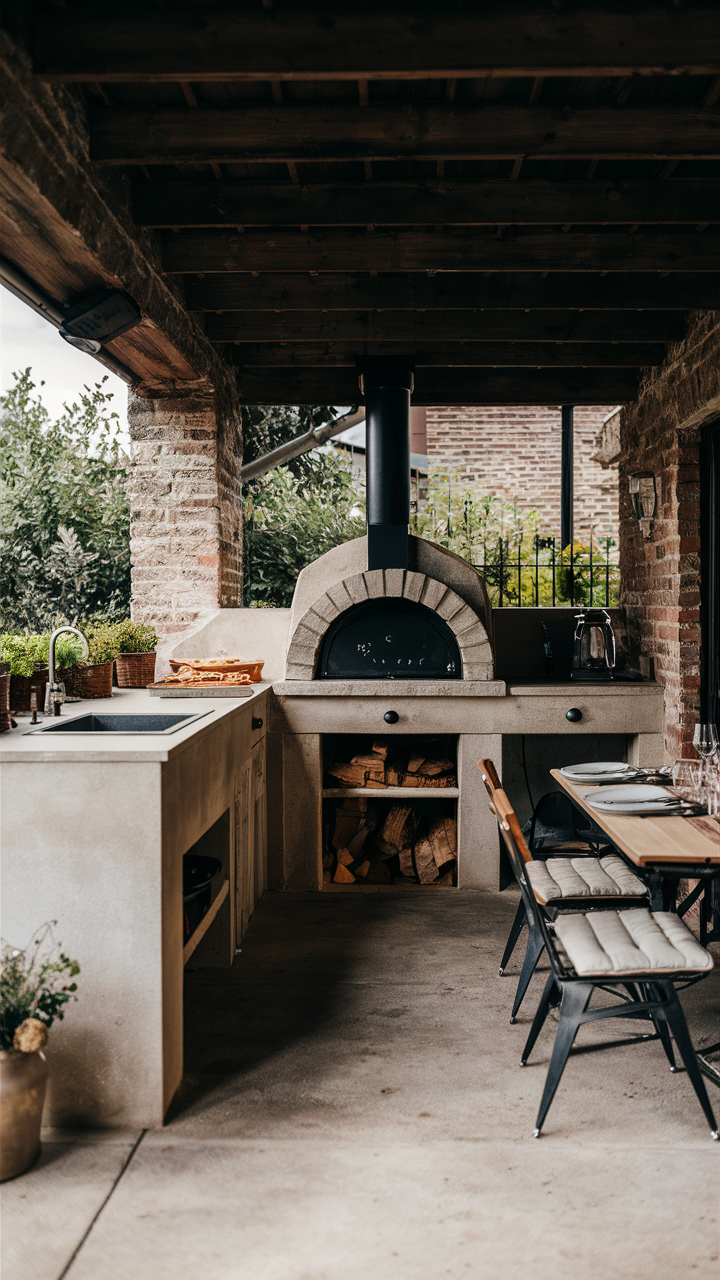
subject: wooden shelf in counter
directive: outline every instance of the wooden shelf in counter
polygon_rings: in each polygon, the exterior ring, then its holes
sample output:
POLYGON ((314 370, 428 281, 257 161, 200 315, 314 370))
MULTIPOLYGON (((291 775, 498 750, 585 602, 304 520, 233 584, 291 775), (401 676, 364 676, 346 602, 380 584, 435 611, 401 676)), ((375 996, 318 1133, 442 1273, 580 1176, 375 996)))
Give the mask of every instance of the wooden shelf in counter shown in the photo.
POLYGON ((385 788, 371 788, 359 787, 333 788, 323 789, 322 798, 334 798, 363 797, 379 799, 385 798, 390 799, 436 799, 440 798, 455 799, 459 798, 459 787, 436 788, 426 787, 413 788, 389 786, 385 788))
POLYGON ((211 904, 206 914, 202 919, 188 940, 183 949, 183 965, 188 961, 215 919, 221 906, 227 897, 229 889, 229 880, 225 879, 217 895, 211 904))

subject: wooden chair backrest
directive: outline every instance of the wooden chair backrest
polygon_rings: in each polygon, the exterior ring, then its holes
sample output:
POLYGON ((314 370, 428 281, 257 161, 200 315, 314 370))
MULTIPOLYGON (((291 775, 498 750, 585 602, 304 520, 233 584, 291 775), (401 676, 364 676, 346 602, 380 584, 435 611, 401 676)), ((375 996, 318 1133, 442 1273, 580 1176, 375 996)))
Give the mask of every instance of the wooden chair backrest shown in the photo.
POLYGON ((492 760, 488 758, 478 761, 478 767, 490 799, 490 808, 495 813, 502 836, 506 841, 509 834, 524 862, 532 861, 532 857, 517 817, 508 797, 504 791, 492 760))

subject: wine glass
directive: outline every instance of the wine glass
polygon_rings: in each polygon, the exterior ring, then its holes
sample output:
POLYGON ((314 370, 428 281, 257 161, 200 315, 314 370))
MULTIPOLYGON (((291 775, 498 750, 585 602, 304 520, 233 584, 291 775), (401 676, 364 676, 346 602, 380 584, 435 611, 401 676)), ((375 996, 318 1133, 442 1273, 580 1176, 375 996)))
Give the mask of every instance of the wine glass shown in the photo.
POLYGON ((681 759, 675 762, 672 771, 672 786, 683 799, 692 800, 700 784, 700 777, 701 765, 697 762, 687 759, 681 759))
POLYGON ((718 732, 716 724, 704 723, 695 724, 693 739, 693 746, 704 761, 710 760, 718 754, 718 732))

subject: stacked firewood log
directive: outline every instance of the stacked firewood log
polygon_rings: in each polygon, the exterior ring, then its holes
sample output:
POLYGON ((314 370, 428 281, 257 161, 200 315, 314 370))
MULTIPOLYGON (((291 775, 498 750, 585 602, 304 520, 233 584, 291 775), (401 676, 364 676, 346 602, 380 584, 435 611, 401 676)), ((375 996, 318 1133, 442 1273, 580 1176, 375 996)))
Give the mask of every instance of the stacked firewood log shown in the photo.
POLYGON ((335 783, 342 787, 362 788, 381 790, 391 787, 419 787, 445 788, 457 786, 456 768, 452 760, 427 758, 399 748, 393 749, 387 739, 379 738, 374 740, 370 752, 356 755, 348 762, 334 762, 328 766, 327 771, 335 783))
POLYGON ((326 878, 338 884, 389 884, 400 881, 449 886, 456 883, 457 853, 456 821, 453 816, 438 816, 433 802, 428 802, 435 812, 428 817, 428 804, 397 803, 390 806, 362 797, 348 797, 338 805, 331 820, 323 861, 326 878))

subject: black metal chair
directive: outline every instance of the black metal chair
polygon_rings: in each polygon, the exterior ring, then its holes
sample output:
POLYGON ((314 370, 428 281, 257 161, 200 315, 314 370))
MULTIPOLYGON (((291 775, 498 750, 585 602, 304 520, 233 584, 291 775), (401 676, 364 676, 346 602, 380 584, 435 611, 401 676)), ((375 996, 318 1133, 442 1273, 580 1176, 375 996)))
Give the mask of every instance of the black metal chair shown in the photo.
MULTIPOLYGON (((602 851, 614 848, 610 838, 593 827, 583 826, 581 817, 567 796, 561 792, 551 792, 545 794, 536 805, 531 818, 522 829, 532 856, 535 860, 561 856, 571 858, 585 855, 598 857, 602 851)), ((500 964, 499 976, 503 976, 526 921, 524 904, 521 897, 500 964)))
POLYGON ((580 1026, 599 1019, 618 1018, 650 1020, 663 1046, 672 1071, 676 1070, 671 1034, 714 1138, 718 1140, 718 1129, 674 983, 682 981, 688 985, 706 975, 713 967, 712 958, 674 912, 652 912, 646 907, 617 911, 590 912, 578 909, 557 915, 553 923, 534 893, 529 872, 533 864, 514 811, 502 789, 494 789, 492 803, 508 855, 523 898, 530 928, 539 931, 552 968, 522 1053, 521 1065, 525 1066, 551 1007, 559 1006, 560 1018, 533 1136, 539 1136, 580 1026), (597 989, 613 995, 615 1004, 589 1009, 590 999, 597 989))
MULTIPOLYGON (((575 857, 576 852, 565 847, 564 856, 556 857, 555 846, 548 841, 540 858, 534 857, 509 801, 504 793, 492 760, 487 759, 477 762, 493 808, 496 794, 504 797, 502 803, 508 805, 522 858, 532 865, 533 891, 550 919, 560 913, 589 907, 593 910, 605 910, 649 905, 649 892, 642 880, 629 870, 617 853, 609 853, 601 858, 582 851, 575 857)), ((528 923, 528 940, 510 1018, 511 1023, 515 1022, 529 983, 545 948, 545 941, 537 922, 527 916, 525 899, 521 896, 500 967, 501 977, 524 925, 528 923)))

